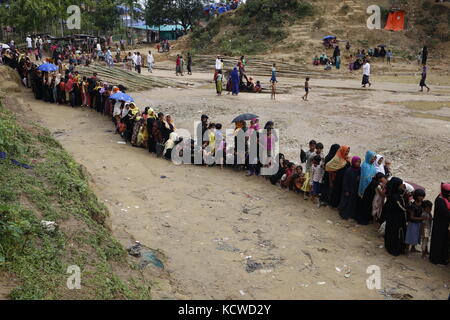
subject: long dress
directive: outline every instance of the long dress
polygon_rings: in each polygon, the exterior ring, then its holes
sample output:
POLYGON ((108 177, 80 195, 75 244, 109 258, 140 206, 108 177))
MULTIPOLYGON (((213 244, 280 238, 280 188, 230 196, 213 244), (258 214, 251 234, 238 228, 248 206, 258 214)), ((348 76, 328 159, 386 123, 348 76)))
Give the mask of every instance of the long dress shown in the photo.
POLYGON ((434 215, 433 219, 431 236, 430 253, 430 261, 435 264, 442 264, 447 265, 449 262, 449 230, 450 211, 447 207, 444 199, 438 196, 435 201, 434 215))
POLYGON ((377 180, 374 177, 369 185, 368 185, 360 202, 360 205, 356 219, 359 224, 366 225, 372 221, 373 217, 372 212, 373 214, 373 200, 375 196, 376 192, 376 188, 377 188, 379 184, 377 180))
POLYGON ((334 208, 338 208, 341 198, 342 190, 342 186, 344 178, 345 173, 347 169, 350 165, 348 162, 347 165, 339 170, 335 172, 335 177, 331 184, 331 188, 330 205, 334 208))
POLYGON ((343 219, 354 218, 356 217, 359 199, 358 193, 358 189, 360 176, 360 170, 355 170, 351 167, 348 167, 345 172, 342 185, 342 194, 339 206, 339 214, 343 219), (348 195, 345 194, 348 193, 348 195))
POLYGON ((385 239, 385 247, 388 252, 389 253, 394 256, 397 256, 404 253, 405 249, 406 218, 406 212, 404 200, 399 194, 394 196, 390 197, 384 206, 383 213, 386 217, 386 223, 384 241, 385 239))
POLYGON ((239 93, 239 82, 240 84, 239 74, 236 67, 234 69, 231 74, 232 90, 232 94, 234 95, 238 95, 239 93))

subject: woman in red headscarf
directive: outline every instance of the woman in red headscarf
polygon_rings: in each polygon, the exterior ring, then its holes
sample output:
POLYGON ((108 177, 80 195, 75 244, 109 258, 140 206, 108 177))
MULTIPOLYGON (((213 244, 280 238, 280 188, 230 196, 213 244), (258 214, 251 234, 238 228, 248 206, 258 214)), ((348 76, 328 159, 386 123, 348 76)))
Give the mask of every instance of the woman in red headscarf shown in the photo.
POLYGON ((441 193, 436 199, 432 226, 430 252, 430 261, 435 264, 440 264, 447 265, 449 262, 449 232, 450 210, 450 183, 441 183, 441 193))

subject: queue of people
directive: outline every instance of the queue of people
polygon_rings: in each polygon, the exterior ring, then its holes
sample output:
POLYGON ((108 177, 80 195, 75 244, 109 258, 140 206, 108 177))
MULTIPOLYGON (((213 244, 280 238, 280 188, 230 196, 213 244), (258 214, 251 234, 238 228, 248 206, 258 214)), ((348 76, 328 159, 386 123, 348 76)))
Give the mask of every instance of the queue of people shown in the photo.
POLYGON ((325 156, 323 143, 310 140, 307 151, 301 150, 299 163, 287 159, 282 153, 272 154, 278 140, 273 121, 268 121, 262 129, 257 118, 252 118, 249 125, 244 121, 237 121, 233 133, 234 145, 228 145, 220 123, 210 122, 208 115, 203 115, 196 134, 201 140, 188 139, 178 136, 173 118, 149 107, 141 111, 136 104, 110 99, 111 94, 127 91, 125 87, 104 83, 95 75, 81 78, 75 69, 68 69, 61 73, 42 72, 24 55, 16 54, 8 59, 8 65, 16 69, 21 76, 27 74, 36 99, 62 104, 69 103, 72 107, 81 106, 93 109, 111 118, 118 134, 133 146, 147 148, 149 152, 172 161, 174 155, 181 158, 188 149, 193 163, 209 166, 228 166, 247 171, 247 176, 260 175, 264 167, 258 154, 255 159, 251 158, 252 145, 267 151, 267 155, 279 164, 277 172, 264 177, 272 184, 302 195, 305 200, 309 199, 319 207, 328 206, 336 210, 342 219, 352 219, 362 225, 374 224, 384 236, 385 246, 388 253, 395 256, 412 252, 420 243, 423 257, 428 255, 431 262, 437 264, 449 264, 450 183, 442 183, 440 192, 433 203, 427 199, 423 188, 394 176, 389 159, 369 150, 363 159, 350 153, 350 146, 333 144, 325 156), (244 141, 244 148, 238 148, 238 141, 244 141))

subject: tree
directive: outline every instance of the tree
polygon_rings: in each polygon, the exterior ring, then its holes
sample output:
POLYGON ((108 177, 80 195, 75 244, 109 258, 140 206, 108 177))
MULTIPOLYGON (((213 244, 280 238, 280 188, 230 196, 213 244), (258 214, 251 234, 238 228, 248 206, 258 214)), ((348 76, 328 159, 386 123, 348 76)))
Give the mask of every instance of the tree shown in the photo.
POLYGON ((187 28, 192 25, 200 19, 202 15, 203 3, 201 0, 174 0, 174 6, 173 15, 174 19, 178 21, 183 27, 186 32, 187 28))

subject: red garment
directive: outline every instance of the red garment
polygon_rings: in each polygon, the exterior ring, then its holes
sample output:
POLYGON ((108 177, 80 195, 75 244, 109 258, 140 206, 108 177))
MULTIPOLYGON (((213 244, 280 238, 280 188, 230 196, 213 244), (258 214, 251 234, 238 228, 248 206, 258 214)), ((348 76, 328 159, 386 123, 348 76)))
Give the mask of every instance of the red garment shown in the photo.
POLYGON ((65 85, 65 91, 70 92, 72 89, 74 80, 73 82, 73 80, 69 78, 69 79, 65 85))
POLYGON ((180 64, 180 58, 178 57, 176 61, 176 65, 179 66, 180 64))

